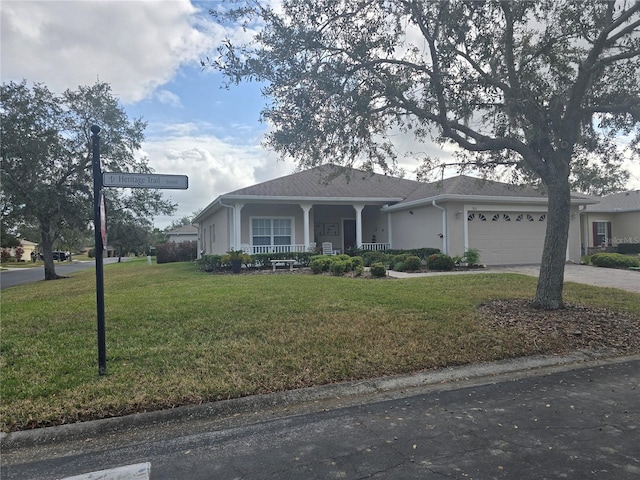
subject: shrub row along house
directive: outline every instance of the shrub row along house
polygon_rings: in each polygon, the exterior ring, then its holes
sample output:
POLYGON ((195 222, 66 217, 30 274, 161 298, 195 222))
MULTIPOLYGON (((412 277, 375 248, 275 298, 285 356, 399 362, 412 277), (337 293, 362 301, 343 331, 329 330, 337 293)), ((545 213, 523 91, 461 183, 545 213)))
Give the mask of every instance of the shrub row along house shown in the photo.
MULTIPOLYGON (((262 253, 307 251, 330 242, 332 252, 341 253, 354 247, 369 250, 436 248, 452 256, 461 255, 470 248, 479 250, 481 262, 488 265, 540 263, 546 227, 547 197, 537 189, 463 176, 427 183, 324 164, 318 167, 244 188, 219 196, 198 214, 193 222, 198 225, 198 254, 223 254, 228 251, 241 249, 251 254, 262 253)), ((600 199, 574 193, 571 203, 569 241, 566 257, 568 261, 579 262, 584 248, 601 245, 601 236, 584 231, 603 219, 601 212, 591 212, 600 199), (582 220, 582 233, 580 214, 587 213, 582 220)), ((607 216, 612 232, 618 228, 628 239, 640 234, 640 213, 640 203, 631 217, 620 217, 619 222, 636 226, 631 228, 614 227, 615 219, 607 216)), ((607 239, 612 239, 612 233, 607 232, 607 239)))

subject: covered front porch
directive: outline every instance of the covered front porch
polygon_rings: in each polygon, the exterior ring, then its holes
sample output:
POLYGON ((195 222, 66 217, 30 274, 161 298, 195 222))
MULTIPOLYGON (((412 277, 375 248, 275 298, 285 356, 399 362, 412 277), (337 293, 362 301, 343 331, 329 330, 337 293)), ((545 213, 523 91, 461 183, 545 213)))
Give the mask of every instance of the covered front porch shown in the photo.
POLYGON ((380 212, 382 205, 359 203, 334 203, 330 204, 312 203, 272 203, 266 204, 236 203, 231 210, 230 227, 230 244, 232 249, 241 249, 251 254, 298 252, 314 251, 321 248, 323 243, 330 243, 332 253, 343 253, 347 250, 355 248, 369 250, 385 250, 391 248, 390 224, 387 213, 380 212))

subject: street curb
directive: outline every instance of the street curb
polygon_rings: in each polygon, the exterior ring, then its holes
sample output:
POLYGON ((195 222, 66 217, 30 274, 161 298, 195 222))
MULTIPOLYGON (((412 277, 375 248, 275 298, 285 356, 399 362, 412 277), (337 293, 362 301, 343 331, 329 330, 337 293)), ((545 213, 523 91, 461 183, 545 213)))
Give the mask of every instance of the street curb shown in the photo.
POLYGON ((446 390, 516 380, 528 377, 575 369, 640 360, 640 355, 617 357, 604 353, 583 351, 561 356, 538 356, 504 360, 495 362, 444 368, 411 374, 340 383, 220 401, 199 405, 191 405, 169 409, 51 427, 0 434, 0 441, 4 451, 25 447, 43 446, 93 436, 103 436, 130 430, 164 426, 199 419, 224 419, 248 413, 277 410, 279 415, 292 415, 291 408, 307 405, 320 410, 326 410, 320 402, 341 400, 337 408, 349 405, 364 404, 387 399, 402 398, 434 390, 446 390))

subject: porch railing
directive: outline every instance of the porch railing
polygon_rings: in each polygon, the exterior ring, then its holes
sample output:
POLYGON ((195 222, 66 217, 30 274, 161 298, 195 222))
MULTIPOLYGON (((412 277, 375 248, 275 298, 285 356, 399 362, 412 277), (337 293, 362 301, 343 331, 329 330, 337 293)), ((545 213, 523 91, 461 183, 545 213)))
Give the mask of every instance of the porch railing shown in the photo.
POLYGON ((389 243, 363 243, 360 247, 364 250, 379 251, 386 250, 391 248, 389 243))
POLYGON ((296 244, 292 245, 254 245, 250 246, 250 250, 252 254, 275 253, 303 252, 308 251, 308 247, 303 244, 296 244))
MULTIPOLYGON (((292 245, 251 245, 243 248, 251 254, 276 253, 305 252, 310 251, 311 247, 306 246, 303 244, 296 244, 292 245)), ((363 243, 360 247, 364 250, 377 251, 389 250, 391 247, 389 243, 363 243)))

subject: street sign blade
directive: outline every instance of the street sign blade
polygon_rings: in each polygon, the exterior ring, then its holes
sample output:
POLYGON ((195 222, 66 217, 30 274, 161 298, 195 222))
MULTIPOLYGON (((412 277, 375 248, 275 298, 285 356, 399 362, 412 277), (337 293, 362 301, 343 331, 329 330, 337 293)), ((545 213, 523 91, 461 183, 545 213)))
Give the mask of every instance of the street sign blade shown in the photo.
POLYGON ((166 189, 188 189, 188 177, 185 175, 146 174, 126 173, 103 173, 103 187, 135 188, 166 189))

